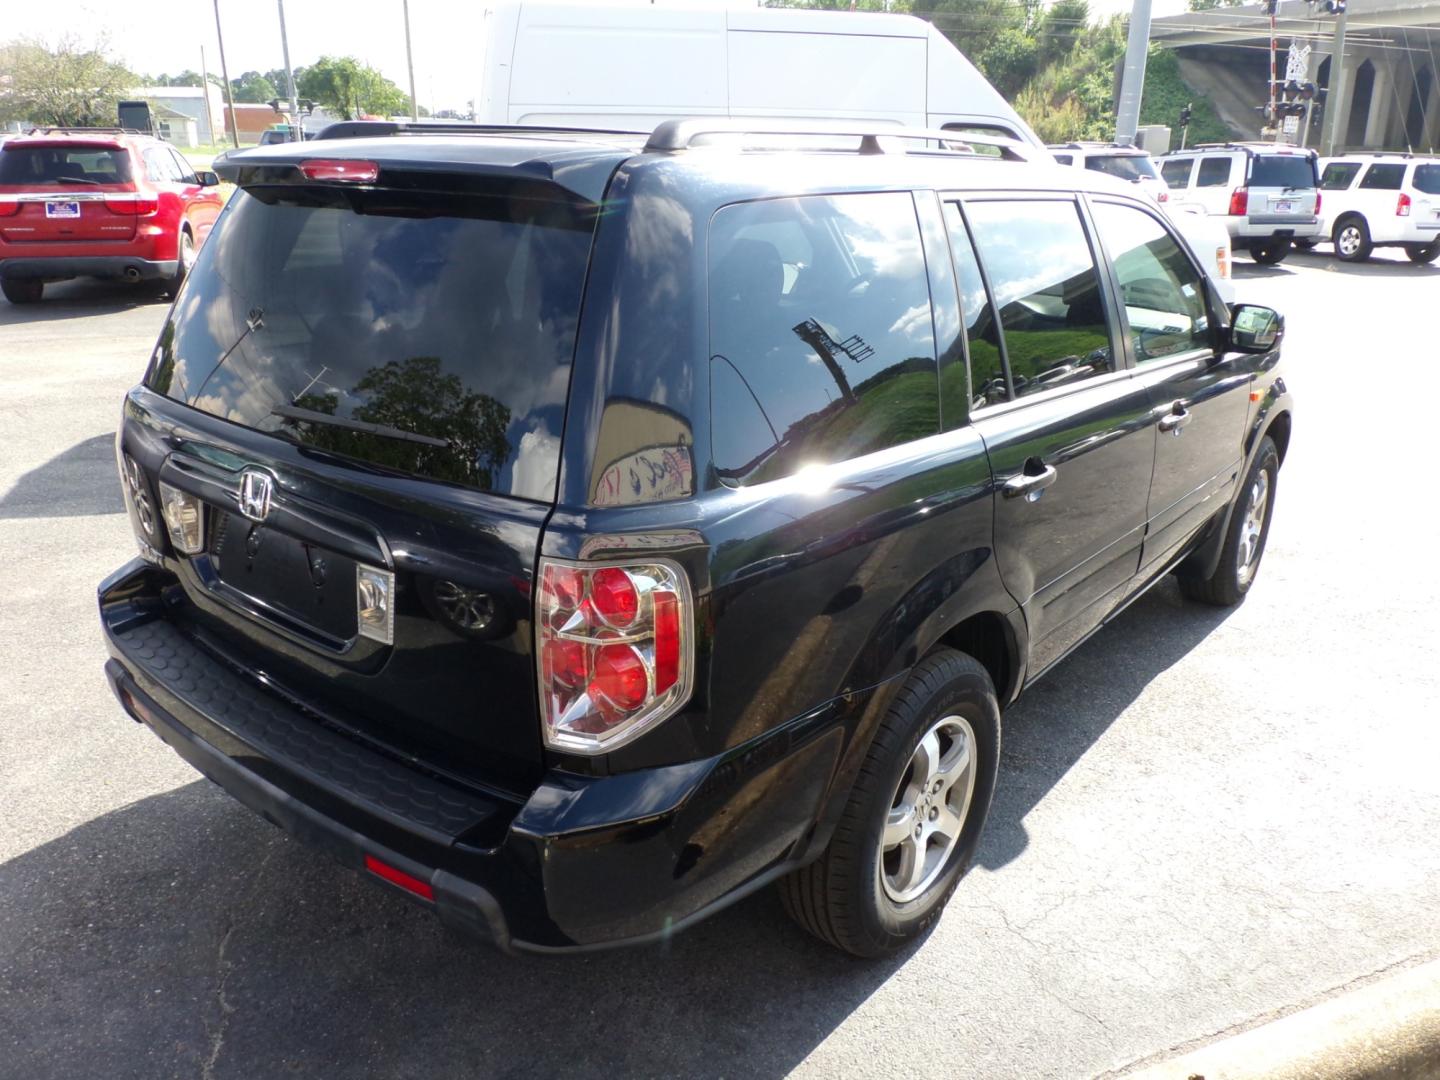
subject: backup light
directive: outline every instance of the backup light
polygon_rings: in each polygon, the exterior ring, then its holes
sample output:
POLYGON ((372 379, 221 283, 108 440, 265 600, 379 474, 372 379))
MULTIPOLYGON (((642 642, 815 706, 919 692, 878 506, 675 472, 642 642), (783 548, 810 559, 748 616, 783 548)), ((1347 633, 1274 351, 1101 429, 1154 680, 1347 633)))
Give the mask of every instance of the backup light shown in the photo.
POLYGON ((394 616, 393 604, 394 594, 394 575, 388 571, 362 565, 356 567, 357 629, 359 635, 386 645, 393 644, 394 616))
POLYGON ((177 551, 187 555, 196 555, 204 549, 203 505, 198 498, 162 481, 159 485, 160 490, 162 515, 165 521, 170 540, 177 551))
POLYGON ((379 171, 378 164, 374 162, 342 159, 313 159, 302 162, 299 167, 302 173, 308 180, 355 182, 373 182, 377 180, 379 171))
POLYGON ((677 711, 689 697, 693 675, 693 604, 685 571, 669 561, 655 560, 620 566, 589 566, 542 559, 536 605, 536 636, 544 740, 553 749, 593 755, 627 743, 677 711))

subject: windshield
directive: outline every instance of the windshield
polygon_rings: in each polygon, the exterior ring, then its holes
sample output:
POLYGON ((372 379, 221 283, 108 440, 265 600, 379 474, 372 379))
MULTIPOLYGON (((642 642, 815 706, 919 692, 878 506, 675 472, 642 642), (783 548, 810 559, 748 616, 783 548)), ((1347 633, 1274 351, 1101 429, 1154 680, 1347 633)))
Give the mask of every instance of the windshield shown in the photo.
POLYGON ((117 184, 130 182, 131 176, 129 153, 122 148, 64 144, 66 145, 26 146, 8 145, 0 148, 0 185, 22 185, 80 183, 117 184))
POLYGON ((1282 188, 1291 189, 1316 187, 1317 180, 1314 161, 1309 156, 1295 155, 1258 155, 1253 158, 1249 184, 1254 188, 1282 188))
POLYGON ((1413 185, 1417 190, 1426 194, 1440 195, 1440 165, 1434 164, 1423 164, 1417 166, 1414 173, 1413 185))
POLYGON ((394 471, 540 500, 554 499, 561 427, 594 216, 572 205, 475 194, 466 195, 277 187, 238 191, 225 211, 163 329, 146 385, 179 401, 244 426, 394 471))
POLYGON ((1085 161, 1085 168, 1128 180, 1157 179, 1157 173, 1149 157, 1141 154, 1090 156, 1085 161))

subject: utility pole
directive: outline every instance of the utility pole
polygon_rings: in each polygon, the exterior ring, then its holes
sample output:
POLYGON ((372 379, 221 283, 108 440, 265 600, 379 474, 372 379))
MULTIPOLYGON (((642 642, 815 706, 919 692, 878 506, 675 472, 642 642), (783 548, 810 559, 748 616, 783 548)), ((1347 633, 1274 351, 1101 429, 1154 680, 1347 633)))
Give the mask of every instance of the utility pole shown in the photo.
POLYGON ((1269 18, 1269 87, 1268 104, 1265 114, 1266 119, 1275 132, 1275 141, 1278 143, 1283 141, 1277 108, 1277 87, 1276 83, 1277 23, 1278 0, 1267 0, 1266 5, 1269 18))
POLYGON ((1133 145, 1136 137, 1142 96, 1151 23, 1151 0, 1134 0, 1130 22, 1126 57, 1123 71, 1117 117, 1115 141, 1123 145, 1133 145))
POLYGON ((221 27, 219 0, 214 0, 214 7, 221 65, 225 92, 229 108, 231 134, 235 148, 239 149, 238 128, 238 118, 236 114, 232 86, 228 76, 228 72, 223 44, 223 33, 221 27))
POLYGON ((282 42, 282 53, 286 75, 291 114, 291 125, 290 137, 291 141, 299 141, 303 139, 296 86, 288 49, 288 42, 283 0, 277 0, 282 42))
POLYGON ((1326 94, 1324 124, 1324 133, 1320 150, 1323 156, 1329 156, 1335 153, 1343 135, 1340 129, 1341 114, 1345 111, 1342 107, 1347 91, 1344 58, 1348 13, 1348 4, 1339 11, 1331 56, 1329 86, 1326 94))
MULTIPOLYGON (((411 47, 411 32, 408 5, 408 0, 402 0, 405 28, 406 55, 411 103, 411 115, 412 121, 418 121, 418 104, 416 93, 413 58, 411 47)), ((432 109, 435 105, 432 94, 432 109)))

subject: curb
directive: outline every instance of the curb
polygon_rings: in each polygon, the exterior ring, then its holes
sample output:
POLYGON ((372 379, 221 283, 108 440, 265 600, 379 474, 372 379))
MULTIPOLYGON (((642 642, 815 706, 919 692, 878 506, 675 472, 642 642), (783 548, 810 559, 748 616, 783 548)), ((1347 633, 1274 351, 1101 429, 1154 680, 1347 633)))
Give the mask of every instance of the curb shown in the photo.
POLYGON ((1294 1014, 1139 1071, 1124 1073, 1125 1080, 1437 1080, 1440 1076, 1440 961, 1432 961, 1294 1014))

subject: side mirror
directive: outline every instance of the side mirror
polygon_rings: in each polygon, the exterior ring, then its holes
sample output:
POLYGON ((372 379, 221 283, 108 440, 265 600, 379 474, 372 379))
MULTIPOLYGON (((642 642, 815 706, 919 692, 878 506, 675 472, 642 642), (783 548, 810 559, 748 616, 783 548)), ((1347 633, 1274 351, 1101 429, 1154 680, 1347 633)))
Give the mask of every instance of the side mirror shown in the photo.
POLYGON ((198 170, 196 174, 199 185, 203 187, 214 187, 220 185, 220 178, 214 171, 208 170, 198 170))
POLYGON ((1284 335, 1284 319, 1277 311, 1267 307, 1250 304, 1237 304, 1230 307, 1231 319, 1229 347, 1235 351, 1258 354, 1268 352, 1277 347, 1284 335))

